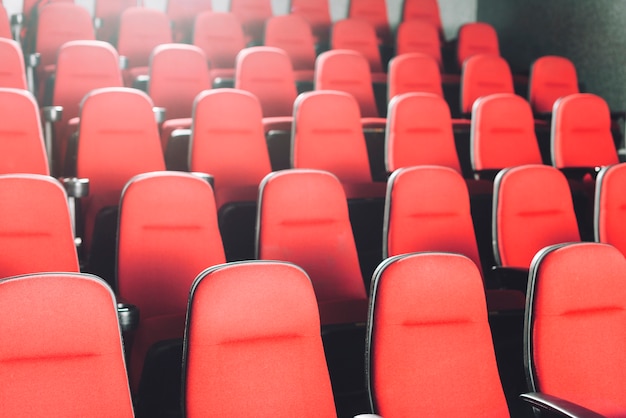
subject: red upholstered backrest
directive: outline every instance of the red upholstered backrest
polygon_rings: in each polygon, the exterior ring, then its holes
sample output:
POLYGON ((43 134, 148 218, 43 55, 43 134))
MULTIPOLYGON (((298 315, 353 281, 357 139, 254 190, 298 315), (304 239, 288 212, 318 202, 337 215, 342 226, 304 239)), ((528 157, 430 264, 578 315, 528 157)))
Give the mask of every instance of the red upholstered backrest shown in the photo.
POLYGON ((415 52, 398 55, 391 60, 389 64, 388 83, 388 96, 389 100, 402 93, 415 92, 431 93, 443 97, 443 91, 440 70, 439 66, 433 57, 420 53, 415 52))
POLYGON ((532 259, 537 252, 546 246, 566 242, 581 241, 568 182, 564 175, 556 168, 544 165, 523 165, 500 171, 496 178, 494 186, 493 239, 496 261, 500 266, 528 268, 532 259))
POLYGON ((462 255, 446 253, 419 253, 391 258, 382 263, 374 274, 368 328, 366 367, 372 404, 375 412, 385 417, 406 416, 450 417, 455 416, 478 416, 509 417, 508 410, 497 369, 480 273, 472 261, 462 255))
POLYGON ((137 67, 148 66, 151 54, 154 48, 159 45, 173 42, 170 20, 164 12, 154 9, 139 7, 132 7, 125 10, 121 16, 119 33, 117 47, 119 54, 128 58, 128 64, 130 68, 137 67))
POLYGON ((568 245, 550 247, 534 258, 531 270, 529 288, 529 308, 526 315, 524 345, 527 371, 531 386, 538 391, 563 398, 590 409, 604 416, 622 416, 626 410, 626 404, 622 389, 626 384, 626 373, 622 366, 626 361, 626 353, 623 349, 626 339, 626 262, 622 253, 612 246, 595 243, 576 243, 568 245))
POLYGON ((311 277, 319 305, 322 324, 357 322, 365 318, 366 296, 350 221, 345 194, 338 179, 330 173, 314 170, 285 170, 269 174, 261 185, 257 226, 257 259, 290 261, 302 267, 311 277))
POLYGON ((243 30, 239 21, 235 15, 231 13, 217 12, 204 12, 197 15, 194 28, 193 44, 201 48, 204 52, 210 64, 210 68, 235 68, 236 56, 246 45, 243 30))
POLYGON ((569 167, 590 167, 617 164, 619 160, 611 131, 611 119, 609 107, 605 100, 598 96, 587 93, 568 95, 556 101, 553 110, 551 144, 553 165, 558 168, 569 167))
POLYGON ((384 0, 349 0, 348 14, 348 18, 362 20, 368 23, 374 28, 376 36, 381 44, 391 44, 393 40, 391 33, 388 16, 386 1, 384 0))
POLYGON ((216 89, 201 93, 195 101, 191 141, 189 166, 191 171, 209 173, 213 176, 218 211, 226 203, 240 201, 249 201, 256 202, 258 195, 258 187, 263 177, 272 171, 263 129, 261 107, 257 98, 249 92, 233 89, 216 89))
POLYGON ((148 93, 156 106, 166 108, 166 119, 186 118, 191 117, 194 100, 199 93, 212 87, 207 59, 202 50, 197 46, 181 44, 167 44, 157 46, 153 51, 150 62, 150 79, 148 87, 148 93))
POLYGON ((521 97, 511 93, 500 93, 480 98, 474 102, 472 112, 470 144, 472 166, 474 170, 494 170, 524 164, 541 164, 542 160, 535 132, 535 125, 532 111, 528 102, 521 97))
POLYGON ((626 219, 626 187, 626 164, 616 164, 618 165, 608 166, 602 169, 596 178, 594 223, 595 237, 596 241, 613 245, 624 254, 626 254, 626 222, 623 221, 626 219))
POLYGON ((578 79, 576 69, 572 61, 564 57, 550 55, 538 58, 531 66, 529 84, 529 101, 534 112, 539 113, 551 113, 555 101, 560 98, 572 94, 579 93, 578 79))
POLYGON ((85 7, 69 2, 55 2, 46 5, 40 9, 37 24, 36 42, 35 51, 41 53, 39 67, 42 68, 55 64, 57 59, 57 53, 60 47, 66 42, 76 40, 95 40, 95 34, 90 13, 85 7))
MULTIPOLYGON (((166 12, 176 32, 181 35, 191 33, 192 29, 194 25, 196 16, 203 12, 212 10, 212 0, 168 0, 167 3, 166 12)), ((177 40, 179 42, 185 41, 184 37, 177 40)))
POLYGON ((15 41, 11 39, 0 38, 0 58, 3 70, 0 74, 0 87, 14 88, 26 90, 28 88, 26 80, 26 76, 24 58, 20 45, 15 41))
POLYGON ((480 54, 500 56, 498 35, 494 27, 490 24, 483 22, 470 22, 462 25, 459 29, 457 40, 457 62, 460 68, 468 57, 480 54))
POLYGON ((439 0, 405 0, 403 5, 402 16, 402 21, 420 20, 424 20, 428 21, 435 26, 440 34, 441 39, 444 39, 443 28, 438 1, 439 0))
POLYGON ((379 115, 375 99, 371 78, 371 73, 367 61, 360 53, 350 50, 333 50, 324 52, 317 57, 315 71, 315 90, 335 90, 345 92, 355 97, 360 107, 360 112, 362 117, 378 117, 379 115))
POLYGON ((121 193, 124 186, 135 175, 147 172, 164 170, 165 166, 152 102, 146 94, 136 89, 126 88, 107 88, 94 90, 86 96, 82 103, 76 169, 77 176, 81 178, 89 178, 90 195, 81 199, 85 228, 85 244, 88 249, 97 212, 105 207, 118 206, 121 193))
POLYGON ((461 174, 461 169, 455 144, 450 113, 447 103, 441 96, 429 93, 407 93, 394 97, 390 103, 387 121, 385 153, 387 171, 392 172, 399 168, 424 164, 447 166, 461 174))
POLYGON ((313 415, 321 417, 336 417, 335 408, 320 333, 320 325, 314 293, 309 279, 301 269, 291 264, 273 261, 267 262, 254 261, 227 264, 207 270, 200 275, 194 284, 190 298, 183 366, 184 380, 184 405, 186 416, 191 418, 205 416, 243 417, 256 416, 291 417, 313 415))
POLYGON ((262 105, 264 117, 289 116, 293 115, 293 107, 297 92, 291 61, 286 52, 278 48, 258 46, 244 49, 237 55, 235 88, 249 91, 258 97, 262 105))
POLYGON ((337 21, 333 24, 331 35, 331 50, 351 50, 357 52, 363 56, 368 63, 371 72, 383 72, 382 63, 375 30, 371 24, 364 20, 353 18, 355 19, 344 19, 337 21))
POLYGON ((495 55, 480 54, 472 56, 465 61, 463 65, 461 83, 461 112, 466 113, 470 113, 475 100, 483 96, 498 93, 514 93, 514 88, 512 74, 509 66, 505 59, 495 55))
POLYGON ((459 253, 468 257, 480 268, 481 264, 471 215, 469 195, 465 181, 459 173, 447 167, 428 165, 403 168, 395 171, 389 179, 385 212, 383 244, 383 257, 387 257, 419 251, 438 251, 459 253))
POLYGON ((291 0, 290 13, 301 16, 307 20, 311 26, 313 32, 318 39, 327 40, 329 36, 329 31, 332 24, 331 19, 329 3, 327 0, 291 0))
POLYGON ((11 27, 9 17, 5 7, 2 5, 0 5, 0 38, 8 39, 12 39, 11 27))
POLYGON ((0 113, 2 117, 2 123, 0 127, 0 174, 21 173, 28 173, 49 175, 49 170, 39 113, 39 109, 34 97, 26 90, 10 88, 0 88, 0 113))
POLYGON ((266 23, 265 32, 264 45, 283 49, 291 59, 293 70, 313 70, 315 66, 316 53, 315 46, 315 41, 309 24, 305 18, 297 15, 282 15, 269 18, 266 23))
POLYGON ((337 176, 342 183, 368 183, 372 182, 366 145, 361 125, 358 105, 355 99, 347 93, 335 91, 316 91, 304 93, 299 96, 294 107, 294 128, 292 138, 292 167, 326 170, 337 176))
POLYGON ((66 193, 58 181, 48 176, 36 174, 0 174, 0 229, 2 233, 0 240, 2 251, 0 258, 0 278, 31 273, 60 271, 79 272, 78 259, 74 242, 71 222, 66 193))
POLYGON ((411 53, 421 53, 432 57, 440 69, 442 66, 441 41, 437 27, 427 20, 420 19, 401 22, 398 27, 396 37, 396 56, 411 53))
POLYGON ((265 23, 273 14, 272 4, 271 0, 230 0, 230 12, 236 15, 242 25, 245 34, 249 37, 251 41, 259 42, 262 38, 265 23))
POLYGON ((97 39, 108 41, 115 43, 119 32, 119 24, 121 15, 126 8, 134 7, 141 3, 141 0, 94 0, 94 18, 98 19, 98 24, 96 28, 96 35, 97 39))
POLYGON ((8 416, 88 416, 133 417, 133 410, 127 378, 115 300, 110 288, 101 280, 93 276, 68 273, 46 273, 0 280, 0 303, 4 309, 17 315, 4 315, 0 323, 0 337, 3 341, 0 351, 3 377, 0 381, 0 390, 3 394, 2 412, 8 416))

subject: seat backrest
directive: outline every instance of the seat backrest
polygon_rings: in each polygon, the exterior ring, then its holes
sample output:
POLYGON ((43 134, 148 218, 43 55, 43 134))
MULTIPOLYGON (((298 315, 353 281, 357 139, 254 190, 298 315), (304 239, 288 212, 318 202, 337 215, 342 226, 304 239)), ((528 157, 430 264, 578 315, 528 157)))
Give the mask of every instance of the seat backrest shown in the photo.
POLYGON ((480 97, 498 93, 515 93, 512 74, 509 66, 507 62, 504 58, 494 55, 477 54, 470 57, 464 61, 462 70, 461 81, 461 112, 465 114, 471 113, 474 102, 480 97))
POLYGON ((626 262, 622 253, 610 245, 586 242, 552 246, 543 250, 534 259, 530 271, 528 288, 529 302, 526 312, 524 330, 524 357, 529 389, 555 396, 582 406, 604 416, 620 416, 626 408, 626 404, 621 389, 626 383, 626 376, 621 365, 626 362, 626 354, 622 349, 625 337, 623 324, 626 320, 626 288, 624 284, 626 276, 626 262))
POLYGON ((424 19, 402 21, 398 26, 396 36, 396 56, 411 53, 420 53, 425 54, 433 58, 441 70, 442 64, 441 41, 439 32, 432 22, 424 19))
POLYGON ((289 417, 306 416, 315 410, 315 416, 327 418, 336 417, 332 391, 320 333, 320 323, 314 291, 305 272, 292 264, 275 261, 249 261, 229 264, 208 269, 197 277, 190 296, 183 361, 184 389, 183 394, 185 415, 191 418, 209 415, 235 417, 246 417, 252 415, 289 417))
POLYGON ((558 168, 573 167, 594 167, 617 164, 619 160, 611 131, 611 117, 608 105, 602 97, 588 93, 572 94, 559 99, 554 103, 551 132, 551 152, 553 165, 558 168))
POLYGON ((389 45, 393 44, 393 38, 390 27, 387 10, 387 5, 385 0, 350 0, 348 8, 348 18, 353 19, 359 19, 368 22, 375 30, 376 36, 381 44, 389 45))
POLYGON ((285 51, 272 47, 259 46, 244 49, 237 55, 235 88, 246 90, 257 96, 261 102, 264 117, 289 116, 293 115, 293 107, 297 94, 297 90, 291 60, 285 51))
POLYGON ((155 106, 165 108, 166 119, 189 118, 192 114, 193 102, 199 93, 212 87, 206 56, 200 48, 194 45, 176 44, 166 44, 155 47, 150 62, 148 92, 155 106))
POLYGON ((175 42, 190 42, 193 30, 196 16, 203 12, 212 10, 212 0, 167 0, 166 12, 172 24, 173 32, 173 38, 175 42))
POLYGON ((624 192, 626 185, 626 164, 617 164, 604 167, 596 177, 594 219, 594 229, 595 241, 605 243, 612 245, 618 249, 624 254, 626 254, 626 222, 623 221, 626 219, 626 195, 624 192))
POLYGON ((361 117, 378 117, 379 115, 372 85, 371 75, 371 71, 366 59, 359 53, 355 51, 347 49, 341 50, 333 50, 324 52, 317 57, 315 69, 315 90, 335 90, 345 92, 355 97, 360 108, 361 117))
POLYGON ((545 165, 524 165, 501 170, 496 177, 494 185, 493 224, 492 229, 495 261, 499 266, 528 269, 532 259, 538 251, 547 246, 565 242, 581 241, 567 178, 556 168, 545 165))
POLYGON ((255 45, 261 45, 262 41, 265 23, 273 14, 272 4, 271 0, 231 0, 229 11, 237 16, 249 41, 255 45))
POLYGON ((441 17, 438 0, 404 0, 401 19, 404 22, 414 20, 426 20, 436 27, 442 40, 444 39, 443 27, 441 17))
POLYGON ((3 70, 0 74, 0 87, 24 89, 24 90, 28 89, 25 70, 24 57, 20 45, 15 41, 11 39, 0 38, 0 60, 2 63, 3 70))
POLYGON ((307 20, 315 37, 316 37, 318 42, 324 43, 328 42, 330 30, 332 24, 329 3, 327 0, 291 0, 290 5, 290 14, 299 15, 307 20))
POLYGON ((263 129, 261 107, 257 97, 246 91, 225 88, 203 92, 197 98, 194 105, 194 112, 189 159, 190 171, 210 173, 213 177, 215 193, 218 211, 225 204, 241 201, 256 202, 258 195, 258 187, 262 179, 272 171, 263 129))
POLYGON ((383 258, 419 251, 436 251, 460 253, 469 258, 481 269, 481 262, 477 245, 470 207, 470 200, 465 181, 459 173, 447 167, 426 165, 402 168, 394 172, 389 179, 385 209, 383 243, 383 258))
POLYGON ((193 44, 201 48, 204 52, 210 64, 210 68, 232 68, 234 71, 237 54, 246 46, 243 30, 239 21, 235 15, 231 13, 217 12, 203 12, 197 15, 194 28, 193 44))
POLYGON ((79 133, 76 168, 76 176, 89 179, 89 195, 81 200, 85 227, 84 242, 85 250, 89 248, 97 213, 105 207, 117 207, 122 190, 127 182, 135 175, 147 172, 166 170, 151 99, 144 93, 136 89, 126 88, 105 88, 92 91, 84 99, 81 105, 81 120, 79 133))
POLYGON ((211 186, 203 179, 190 173, 174 172, 153 172, 134 176, 124 188, 120 202, 117 257, 117 284, 120 297, 139 307, 140 319, 131 350, 130 359, 130 374, 132 387, 136 388, 140 378, 145 356, 150 346, 159 341, 183 337, 185 316, 188 297, 194 278, 206 268, 226 262, 217 220, 215 202, 211 186))
POLYGON ((305 270, 311 278, 319 306, 322 325, 361 322, 365 319, 367 299, 348 211, 346 196, 338 179, 328 172, 302 169, 298 170, 283 170, 269 174, 261 183, 257 227, 256 258, 263 260, 280 260, 292 262, 305 270))
POLYGON ((432 93, 437 95, 443 98, 443 92, 440 69, 436 61, 433 57, 420 53, 415 52, 398 55, 390 60, 389 64, 388 79, 388 101, 400 94, 411 92, 432 93))
POLYGON ((8 39, 12 39, 12 35, 10 22, 8 14, 6 8, 2 5, 0 5, 0 38, 8 39))
POLYGON ((51 272, 58 271, 79 272, 78 259, 73 237, 72 225, 65 191, 58 181, 48 176, 36 174, 0 174, 0 195, 3 203, 0 207, 0 223, 3 233, 0 238, 2 249, 0 268, 0 277, 4 277, 41 272, 51 272))
MULTIPOLYGON (((355 98, 344 92, 323 90, 304 93, 299 96, 294 107, 294 126, 292 136, 292 167, 325 170, 335 174, 344 185, 371 183, 372 181, 366 144, 361 125, 358 105, 355 98)), ((348 198, 353 197, 348 192, 348 198)))
POLYGON ((537 140, 533 115, 529 103, 521 97, 511 93, 502 93, 481 97, 473 103, 470 137, 471 164, 475 171, 488 170, 497 170, 508 167, 527 164, 542 164, 542 159, 537 140))
POLYGON ((483 22, 472 22, 463 24, 459 29, 457 40, 457 63, 460 69, 467 58, 472 56, 482 54, 500 56, 498 35, 495 29, 491 24, 483 22))
POLYGON ((534 112, 540 114, 551 113, 555 102, 558 98, 573 94, 579 93, 578 79, 576 69, 572 61, 567 58, 559 56, 550 55, 541 57, 536 60, 532 63, 530 71, 528 99, 534 112))
POLYGON ((0 323, 0 337, 4 343, 0 355, 4 371, 10 378, 1 379, 0 390, 4 393, 2 411, 9 416, 47 416, 53 411, 64 416, 82 416, 94 413, 105 416, 134 417, 133 408, 128 384, 115 298, 109 287, 100 279, 94 276, 69 272, 65 273, 46 273, 27 275, 0 280, 0 304, 10 312, 19 312, 19 321, 13 315, 4 315, 0 323))
POLYGON ((488 411, 491 417, 510 417, 498 372, 480 273, 471 260, 459 254, 427 252, 393 257, 384 261, 376 271, 373 278, 366 344, 366 367, 367 379, 373 411, 382 416, 428 416, 432 417, 479 416, 488 411))
POLYGON ((461 169, 457 153, 449 108, 446 102, 441 96, 430 93, 406 93, 397 96, 392 99, 389 106, 385 145, 385 164, 387 172, 391 173, 399 168, 420 165, 438 165, 448 167, 461 174, 461 169))
POLYGON ((0 174, 21 173, 27 173, 49 175, 49 169, 43 136, 38 105, 31 93, 26 90, 7 88, 0 88, 0 112, 3 116, 3 120, 0 126, 0 174))
POLYGON ((156 46, 173 42, 173 37, 169 19, 165 12, 155 9, 140 7, 132 7, 125 10, 121 16, 117 47, 117 49, 120 55, 128 58, 128 68, 139 67, 147 67, 153 50, 156 46))
POLYGON ((336 50, 351 50, 360 53, 366 60, 372 72, 380 73, 384 71, 375 31, 374 27, 366 20, 356 19, 344 19, 334 22, 331 34, 331 49, 336 50))
POLYGON ((314 70, 316 56, 315 43, 311 29, 309 24, 304 17, 296 15, 281 15, 279 16, 274 16, 268 19, 265 26, 265 32, 264 45, 283 49, 291 59, 293 70, 314 70))
POLYGON ((96 29, 96 33, 97 39, 110 42, 115 46, 117 43, 117 38, 119 31, 119 26, 121 14, 128 8, 138 6, 138 0, 94 0, 94 17, 99 20, 96 29))

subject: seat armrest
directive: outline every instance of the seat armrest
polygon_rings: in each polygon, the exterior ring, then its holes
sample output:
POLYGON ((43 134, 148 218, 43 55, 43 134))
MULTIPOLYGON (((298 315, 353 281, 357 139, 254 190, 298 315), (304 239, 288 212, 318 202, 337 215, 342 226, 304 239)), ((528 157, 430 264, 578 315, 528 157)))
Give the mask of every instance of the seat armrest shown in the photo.
POLYGON ((63 106, 46 106, 42 108, 44 121, 47 122, 55 123, 61 120, 63 112, 63 106))
POLYGON ((100 29, 102 26, 103 21, 102 20, 100 17, 94 17, 93 20, 93 25, 96 30, 100 29))
POLYGON ((561 416, 575 418, 603 418, 604 416, 584 407, 563 399, 553 396, 537 392, 521 393, 520 398, 534 407, 546 411, 557 414, 561 416))
POLYGON ((166 117, 166 109, 163 107, 153 107, 153 111, 155 116, 155 120, 159 125, 163 123, 165 121, 166 117))
POLYGON ((123 55, 120 55, 119 58, 119 66, 120 70, 126 70, 129 68, 129 64, 128 57, 123 55))
POLYGON ((139 322, 139 311, 138 307, 118 297, 117 302, 117 309, 120 327, 123 332, 136 330, 138 326, 139 322))
POLYGON ((17 13, 12 15, 11 16, 10 21, 11 25, 19 25, 23 24, 24 18, 24 14, 22 13, 17 13))
POLYGON ((379 415, 375 414, 361 414, 354 416, 354 418, 383 418, 379 415))
POLYGON ((594 180, 601 169, 601 167, 595 167, 566 167, 560 168, 560 171, 569 179, 577 180, 581 180, 588 174, 592 176, 594 180))
POLYGON ((89 179, 83 178, 70 177, 70 178, 63 178, 63 184, 67 193, 68 197, 78 198, 82 198, 89 195, 89 179))
POLYGON ((139 75, 134 81, 132 87, 140 90, 147 93, 148 91, 148 87, 150 78, 149 75, 139 75))
POLYGON ((474 170, 474 176, 476 180, 488 180, 493 181, 498 173, 499 173, 500 169, 483 169, 481 170, 474 170))
POLYGON ((31 53, 27 55, 26 62, 27 67, 31 68, 35 68, 39 66, 41 58, 40 53, 36 52, 35 53, 31 53))
POLYGON ((526 293, 529 272, 528 269, 511 267, 493 266, 491 272, 495 283, 499 283, 500 286, 506 289, 520 290, 526 293))

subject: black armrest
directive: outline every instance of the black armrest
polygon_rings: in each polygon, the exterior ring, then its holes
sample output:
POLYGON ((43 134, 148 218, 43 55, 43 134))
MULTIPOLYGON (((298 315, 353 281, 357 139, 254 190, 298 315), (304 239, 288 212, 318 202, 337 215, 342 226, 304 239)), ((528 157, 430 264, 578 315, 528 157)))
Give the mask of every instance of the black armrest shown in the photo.
POLYGON ((603 418, 604 416, 586 408, 566 400, 553 396, 536 392, 535 392, 521 394, 520 397, 524 401, 539 409, 558 414, 565 417, 578 418, 603 418))
MULTIPOLYGON (((163 107, 155 107, 157 106, 153 107, 153 114, 154 112, 156 122, 160 125, 161 124, 166 120, 166 109, 163 107)), ((141 76, 137 79, 139 80, 142 76, 141 76)), ((147 84, 147 79, 146 82, 147 84)))
POLYGON ((120 55, 119 58, 119 66, 120 70, 125 70, 129 68, 128 56, 120 55))
POLYGON ((564 167, 559 170, 569 179, 582 180, 585 175, 590 174, 594 179, 602 168, 600 167, 564 167))
POLYGON ((617 111, 614 110, 610 111, 610 116, 612 120, 625 120, 626 118, 626 111, 617 111))
POLYGON ((78 237, 77 224, 77 218, 76 199, 82 198, 88 196, 89 192, 89 179, 84 179, 73 177, 69 178, 64 178, 62 182, 68 197, 68 202, 74 235, 75 246, 80 247, 82 244, 82 238, 78 237))
POLYGON ((361 414, 354 416, 354 418, 383 418, 379 415, 375 414, 361 414))
POLYGON ((137 329, 139 322, 139 309, 134 305, 122 300, 118 298, 117 305, 117 309, 120 327, 123 332, 130 331, 137 329))
POLYGON ((482 170, 474 170, 475 178, 475 179, 480 180, 478 179, 485 180, 489 180, 493 181, 500 170, 501 169, 484 169, 482 170))
POLYGON ((509 289, 522 290, 520 291, 526 292, 529 272, 528 269, 511 267, 494 266, 491 271, 494 281, 504 288, 509 289))

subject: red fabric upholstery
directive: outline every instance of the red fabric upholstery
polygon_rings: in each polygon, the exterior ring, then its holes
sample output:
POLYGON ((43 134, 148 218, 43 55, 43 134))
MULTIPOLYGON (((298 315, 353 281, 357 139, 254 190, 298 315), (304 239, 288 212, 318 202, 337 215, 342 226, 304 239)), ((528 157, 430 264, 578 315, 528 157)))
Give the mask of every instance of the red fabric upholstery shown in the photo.
POLYGON ((424 20, 429 21, 432 25, 436 27, 442 40, 445 39, 443 31, 443 27, 440 12, 439 5, 437 0, 405 0, 403 4, 402 15, 401 20, 404 22, 414 20, 424 20))
POLYGON ((294 75, 291 61, 286 52, 278 48, 258 46, 244 49, 237 55, 235 88, 246 90, 257 96, 261 103, 264 117, 289 116, 293 115, 293 108, 297 93, 294 75))
POLYGON ((0 337, 3 341, 0 356, 3 365, 0 374, 0 390, 3 394, 2 413, 14 417, 44 416, 55 417, 133 417, 133 409, 127 379, 115 300, 110 288, 102 281, 94 276, 66 273, 49 273, 16 277, 0 281, 0 302, 6 310, 20 315, 5 315, 0 322, 0 337))
POLYGON ((317 91, 300 94, 294 108, 295 124, 292 141, 292 168, 309 168, 329 171, 337 176, 346 189, 346 195, 350 198, 384 196, 384 183, 378 184, 372 182, 368 155, 359 115, 358 105, 355 99, 347 93, 336 91, 317 91))
POLYGON ((457 40, 457 62, 460 69, 465 61, 472 56, 481 54, 488 55, 500 56, 498 34, 493 26, 484 22, 473 22, 463 24, 459 29, 457 40))
POLYGON ((99 21, 100 26, 96 28, 96 33, 97 39, 110 42, 115 45, 119 31, 120 17, 123 11, 138 4, 137 0, 96 0, 94 3, 94 15, 99 21))
POLYGON ((496 261, 502 266, 509 267, 528 268, 532 259, 537 252, 546 246, 566 242, 581 241, 568 183, 564 175, 554 167, 543 165, 525 165, 502 170, 496 178, 494 186, 494 221, 493 238, 496 261))
POLYGON ((292 14, 301 16, 307 20, 316 39, 316 43, 321 44, 328 43, 330 30, 332 24, 329 4, 327 0, 291 0, 290 13, 292 14))
POLYGON ((393 45, 393 36, 392 36, 388 17, 386 1, 384 0, 349 0, 348 14, 348 18, 362 20, 368 22, 374 29, 379 43, 389 45, 393 45))
POLYGON ((531 386, 534 390, 566 399, 608 417, 618 417, 626 415, 626 402, 621 389, 626 385, 626 376, 622 366, 626 361, 626 354, 623 349, 626 336, 624 331, 626 322, 626 288, 623 281, 626 276, 626 262, 623 255, 613 246, 595 243, 576 243, 568 245, 551 247, 533 260, 530 291, 533 296, 527 315, 524 346, 531 386))
POLYGON ((273 14, 273 12, 271 0, 230 0, 230 12, 237 16, 242 26, 249 43, 260 45, 262 42, 265 23, 273 14))
POLYGON ((0 38, 0 58, 3 70, 0 74, 0 87, 23 89, 28 89, 23 53, 19 44, 11 39, 0 38))
POLYGON ((367 372, 371 398, 375 412, 385 417, 427 416, 432 417, 477 416, 509 417, 508 410, 498 373, 479 270, 472 261, 462 255, 443 253, 420 253, 389 259, 375 272, 368 328, 367 372))
POLYGON ((450 113, 447 103, 441 96, 430 93, 406 93, 393 98, 389 106, 385 153, 386 159, 386 170, 390 173, 401 167, 430 164, 449 167, 461 174, 461 169, 455 145, 450 113))
POLYGON ((326 51, 319 55, 316 61, 315 76, 315 90, 334 90, 346 92, 355 97, 359 105, 360 109, 361 117, 379 117, 379 112, 377 108, 374 92, 372 85, 371 73, 366 59, 359 53, 355 51, 346 49, 341 50, 337 49, 330 51, 326 51))
POLYGON ((97 214, 105 207, 118 206, 121 192, 125 184, 135 175, 146 172, 164 170, 165 165, 159 139, 158 128, 154 117, 152 101, 146 94, 136 89, 124 88, 106 88, 93 91, 87 95, 82 103, 76 173, 78 177, 90 179, 90 195, 81 199, 84 223, 84 249, 89 250, 94 226, 97 214))
POLYGON ((617 164, 619 160, 611 132, 611 118, 609 108, 605 100, 598 96, 587 93, 569 95, 556 101, 553 110, 551 144, 553 165, 558 168, 571 167, 593 167, 617 164))
POLYGON ((526 164, 542 164, 542 159, 537 140, 533 115, 529 103, 518 95, 507 93, 501 93, 479 98, 474 103, 472 111, 472 120, 470 141, 471 161, 474 170, 498 170, 503 168, 526 164))
POLYGON ((0 278, 31 273, 60 271, 79 272, 78 258, 73 238, 72 226, 65 191, 56 180, 48 176, 36 174, 0 174, 0 197, 3 203, 0 207, 0 227, 3 232, 0 238, 2 253, 0 264, 0 278))
POLYGON ((258 195, 258 188, 261 181, 272 170, 263 132, 261 109, 258 99, 249 92, 233 89, 217 89, 201 93, 195 102, 194 117, 190 149, 190 171, 210 173, 214 179, 215 196, 218 210, 225 204, 240 201, 256 202, 258 195))
POLYGON ((414 52, 398 55, 391 60, 389 64, 388 83, 388 95, 389 101, 396 96, 400 94, 412 92, 431 93, 435 94, 443 98, 443 93, 440 69, 435 59, 431 56, 420 53, 414 52))
POLYGON ((437 64, 438 68, 442 69, 441 41, 437 27, 427 20, 411 20, 402 22, 398 26, 396 37, 396 56, 412 53, 421 53, 433 58, 437 64))
POLYGON ((235 15, 231 13, 215 12, 204 12, 197 15, 194 29, 193 44, 199 47, 204 51, 209 63, 211 78, 214 83, 218 78, 235 79, 235 66, 237 54, 246 46, 246 42, 241 24, 235 15))
POLYGON ((173 38, 175 42, 190 42, 196 16, 203 12, 212 10, 212 0, 179 0, 177 1, 167 1, 166 13, 172 23, 173 31, 173 38))
POLYGON ((130 369, 131 387, 137 388, 146 353, 151 345, 161 340, 183 337, 183 327, 189 292, 194 278, 205 268, 226 262, 217 220, 215 202, 210 185, 204 180, 191 174, 176 172, 156 172, 139 175, 130 180, 121 197, 119 226, 117 279, 120 296, 138 307, 140 312, 139 328, 134 334, 130 357, 130 369))
POLYGON ((461 87, 461 113, 470 113, 474 102, 480 97, 498 93, 514 93, 513 79, 509 65, 504 58, 495 55, 481 54, 471 56, 465 60, 462 70, 461 87))
POLYGON ((2 5, 0 5, 0 38, 8 39, 12 39, 12 35, 9 17, 5 7, 2 5))
POLYGON ((373 77, 380 77, 384 83, 386 81, 377 39, 374 27, 366 21, 354 18, 355 19, 345 19, 337 21, 333 24, 331 35, 331 50, 349 50, 354 51, 362 55, 366 59, 373 77))
POLYGON ((310 275, 317 298, 322 324, 350 323, 364 321, 367 308, 367 300, 348 212, 346 196, 337 178, 330 173, 314 170, 285 170, 269 174, 261 184, 257 238, 257 259, 290 261, 302 267, 310 275))
POLYGON ((49 175, 47 156, 44 144, 38 106, 34 98, 27 90, 8 88, 0 88, 0 113, 3 119, 0 129, 0 174, 21 173, 29 173, 45 175, 49 175))
POLYGON ((336 417, 333 397, 320 334, 319 314, 310 280, 300 268, 287 263, 255 261, 225 265, 204 271, 196 281, 191 295, 186 337, 187 341, 183 364, 185 377, 184 404, 186 416, 192 418, 210 415, 229 417, 269 416, 289 418, 299 416, 336 417))
POLYGON ((283 15, 272 17, 266 21, 264 45, 283 49, 289 57, 291 61, 296 81, 313 81, 316 55, 315 45, 315 41, 309 24, 305 18, 297 15, 283 15))
POLYGON ((596 179, 596 188, 594 221, 595 241, 606 243, 614 246, 626 255, 626 224, 623 219, 626 219, 626 195, 623 190, 626 190, 626 164, 616 164, 618 165, 608 166, 601 170, 596 179))
POLYGON ((132 87, 135 79, 141 75, 147 75, 151 55, 154 48, 159 45, 171 43, 173 39, 169 18, 164 12, 154 9, 139 7, 132 7, 125 10, 121 16, 117 47, 120 56, 125 56, 128 60, 128 67, 124 72, 124 82, 127 87, 132 87))
POLYGON ((70 41, 60 47, 56 63, 56 72, 52 97, 52 105, 63 107, 62 117, 60 121, 55 124, 54 165, 54 171, 60 174, 64 166, 69 138, 76 130, 75 126, 70 126, 70 120, 79 116, 81 103, 86 94, 95 89, 107 87, 122 87, 123 83, 119 63, 119 57, 116 50, 109 43, 101 41, 70 41))
POLYGON ((529 96, 528 98, 532 108, 535 113, 551 113, 554 104, 556 100, 567 95, 579 93, 578 79, 576 69, 572 61, 564 57, 556 56, 543 56, 534 61, 530 69, 529 90, 529 96))

